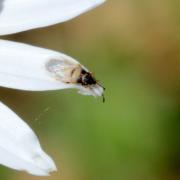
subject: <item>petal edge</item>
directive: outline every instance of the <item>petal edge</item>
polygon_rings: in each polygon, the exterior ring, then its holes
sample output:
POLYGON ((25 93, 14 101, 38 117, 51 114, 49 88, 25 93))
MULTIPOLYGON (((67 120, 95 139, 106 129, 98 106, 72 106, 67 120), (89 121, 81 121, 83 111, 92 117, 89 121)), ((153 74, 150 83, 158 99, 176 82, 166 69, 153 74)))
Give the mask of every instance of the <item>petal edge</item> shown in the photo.
POLYGON ((33 175, 43 176, 47 176, 50 172, 55 171, 56 171, 56 167, 53 161, 42 149, 40 145, 39 141, 37 137, 28 125, 23 121, 11 110, 6 106, 0 102, 0 119, 1 117, 0 126, 0 164, 1 164, 7 167, 17 170, 22 170, 27 172, 33 175))
POLYGON ((6 0, 2 2, 2 6, 0 14, 0 35, 6 35, 20 32, 32 29, 44 27, 48 26, 62 22, 64 22, 76 17, 81 14, 86 12, 96 7, 104 2, 106 0, 50 0, 52 1, 46 0, 10 0, 6 0))

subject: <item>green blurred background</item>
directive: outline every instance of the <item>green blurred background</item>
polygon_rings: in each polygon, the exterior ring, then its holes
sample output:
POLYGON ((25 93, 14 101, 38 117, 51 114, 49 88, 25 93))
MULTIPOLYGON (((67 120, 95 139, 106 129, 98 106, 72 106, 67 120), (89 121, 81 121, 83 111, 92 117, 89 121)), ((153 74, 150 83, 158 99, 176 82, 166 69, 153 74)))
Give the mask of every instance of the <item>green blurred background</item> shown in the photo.
POLYGON ((110 0, 102 6, 77 18, 65 23, 46 28, 26 32, 11 36, 5 38, 63 52, 77 59, 94 73, 106 88, 106 103, 102 104, 102 98, 96 99, 77 94, 75 90, 66 90, 47 92, 26 92, 0 88, 1 100, 18 113, 34 129, 40 140, 43 147, 54 159, 60 170, 49 177, 35 177, 22 172, 17 172, 4 167, 0 167, 1 180, 39 180, 43 179, 50 180, 153 180, 175 180, 180 178, 180 94, 180 2, 176 0, 110 0))

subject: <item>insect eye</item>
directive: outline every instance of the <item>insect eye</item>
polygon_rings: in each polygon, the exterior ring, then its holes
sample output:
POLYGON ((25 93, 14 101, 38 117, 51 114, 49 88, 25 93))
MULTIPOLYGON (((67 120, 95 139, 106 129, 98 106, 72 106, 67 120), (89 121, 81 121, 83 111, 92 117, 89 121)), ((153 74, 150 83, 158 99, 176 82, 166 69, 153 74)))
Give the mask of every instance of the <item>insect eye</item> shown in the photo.
POLYGON ((85 75, 84 78, 84 82, 87 84, 91 85, 92 84, 96 84, 96 82, 93 78, 91 74, 90 75, 89 73, 85 75))

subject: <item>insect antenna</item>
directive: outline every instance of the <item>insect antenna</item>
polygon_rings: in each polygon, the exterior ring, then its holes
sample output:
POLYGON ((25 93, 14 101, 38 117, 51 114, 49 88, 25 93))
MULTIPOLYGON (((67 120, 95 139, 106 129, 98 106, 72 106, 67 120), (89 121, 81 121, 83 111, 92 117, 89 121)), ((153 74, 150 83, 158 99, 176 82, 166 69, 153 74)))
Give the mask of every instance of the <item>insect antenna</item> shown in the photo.
POLYGON ((98 82, 97 83, 98 85, 103 88, 104 91, 107 89, 98 82))
POLYGON ((104 94, 102 94, 103 102, 104 104, 105 102, 105 98, 104 94))

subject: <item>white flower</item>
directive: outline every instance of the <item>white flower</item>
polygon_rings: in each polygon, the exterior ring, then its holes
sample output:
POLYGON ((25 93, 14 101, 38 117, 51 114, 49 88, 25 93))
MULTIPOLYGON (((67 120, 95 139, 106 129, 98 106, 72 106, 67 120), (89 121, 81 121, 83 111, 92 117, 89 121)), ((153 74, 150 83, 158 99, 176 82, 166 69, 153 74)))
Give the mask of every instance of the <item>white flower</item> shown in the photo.
MULTIPOLYGON (((77 61, 70 57, 61 53, 20 43, 12 42, 4 40, 0 40, 0 86, 22 90, 35 91, 40 91, 60 89, 71 88, 77 88, 83 94, 97 96, 101 96, 103 93, 103 89, 96 81, 88 70, 77 61)), ((104 0, 0 0, 0 35, 5 35, 19 32, 35 28, 43 27, 51 25, 71 19, 91 9, 104 2, 104 0)), ((0 164, 18 170, 23 170, 31 174, 44 176, 57 169, 53 161, 42 149, 37 137, 27 124, 20 119, 14 112, 0 102, 0 164)))

